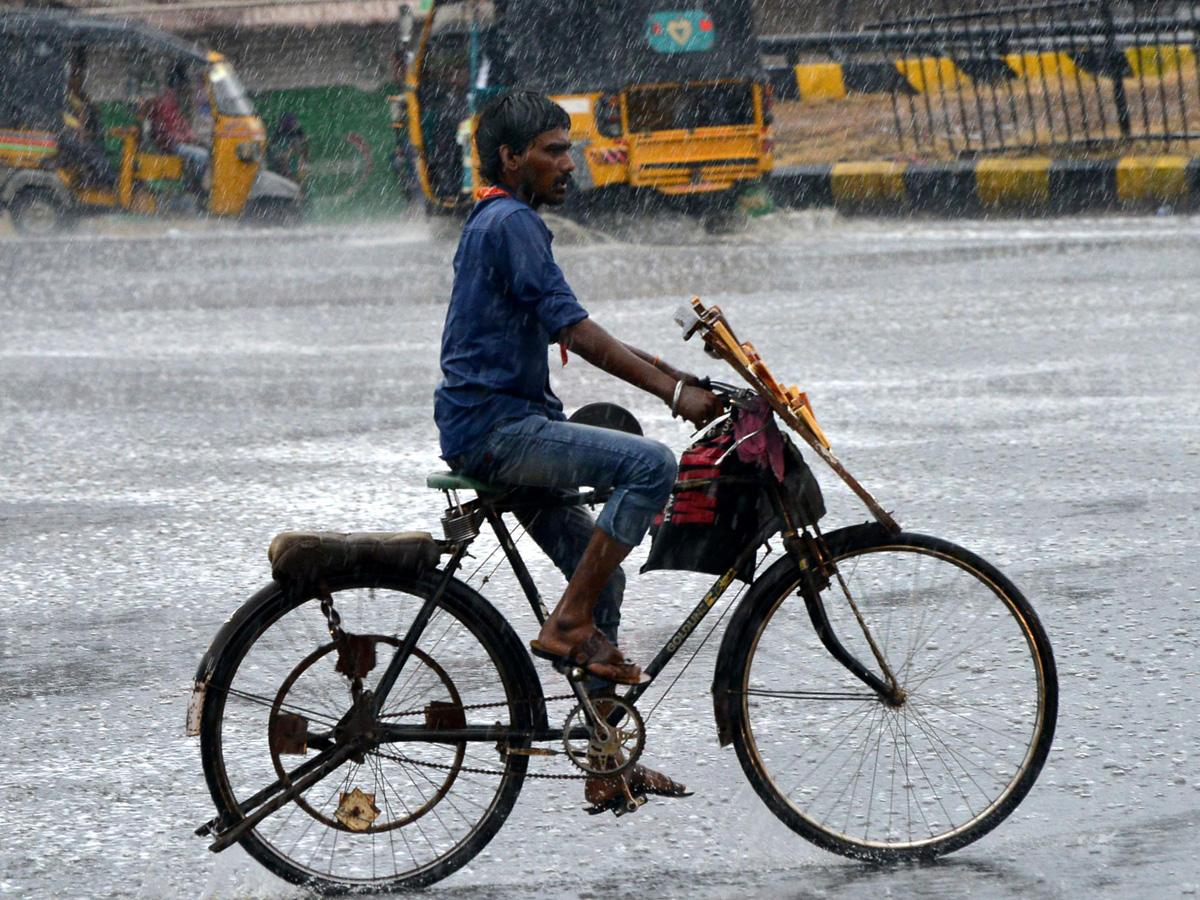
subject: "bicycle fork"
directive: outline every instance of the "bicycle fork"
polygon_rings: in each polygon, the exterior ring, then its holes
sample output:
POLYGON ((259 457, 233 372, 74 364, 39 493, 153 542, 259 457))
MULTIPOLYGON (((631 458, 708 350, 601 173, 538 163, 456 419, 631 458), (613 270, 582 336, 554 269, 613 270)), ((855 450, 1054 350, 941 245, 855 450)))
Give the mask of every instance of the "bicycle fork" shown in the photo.
POLYGON ((802 577, 801 592, 811 621, 820 641, 833 658, 876 693, 885 704, 892 707, 902 706, 905 700, 905 692, 893 673, 835 564, 830 561, 822 540, 805 532, 785 537, 785 547, 797 562, 802 577), (821 593, 835 581, 841 590, 857 621, 883 674, 882 679, 868 668, 846 648, 836 634, 829 619, 821 593))

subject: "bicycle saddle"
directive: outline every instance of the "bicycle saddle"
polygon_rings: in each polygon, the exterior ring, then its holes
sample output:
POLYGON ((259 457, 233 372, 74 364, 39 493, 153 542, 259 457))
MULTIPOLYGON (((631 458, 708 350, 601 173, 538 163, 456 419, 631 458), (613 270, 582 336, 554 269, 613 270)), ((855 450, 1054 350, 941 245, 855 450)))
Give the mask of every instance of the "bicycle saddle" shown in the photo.
POLYGON ((500 493, 507 489, 501 485, 494 485, 450 471, 440 471, 427 474, 426 487, 443 491, 454 490, 470 490, 479 493, 500 493))
POLYGON ((437 566, 442 552, 440 544, 427 532, 376 533, 286 532, 278 535, 271 542, 268 553, 272 568, 272 577, 279 581, 311 582, 335 575, 350 574, 369 568, 407 575, 419 575, 437 566))

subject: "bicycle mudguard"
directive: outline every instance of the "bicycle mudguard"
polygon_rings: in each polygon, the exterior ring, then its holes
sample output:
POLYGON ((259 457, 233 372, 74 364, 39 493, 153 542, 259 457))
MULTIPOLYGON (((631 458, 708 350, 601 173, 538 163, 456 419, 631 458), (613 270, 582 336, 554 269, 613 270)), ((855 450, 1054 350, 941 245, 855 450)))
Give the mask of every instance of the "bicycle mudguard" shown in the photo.
MULTIPOLYGON (((718 655, 712 687, 715 717, 720 746, 725 746, 732 742, 733 707, 739 701, 735 681, 742 657, 762 618, 769 612, 768 605, 777 597, 776 582, 797 572, 797 562, 789 555, 777 561, 758 577, 734 611, 724 635, 718 655)), ((851 547, 875 544, 895 536, 888 528, 875 521, 834 530, 824 535, 824 541, 830 554, 835 557, 844 553, 851 547)))
POLYGON ((223 623, 202 657, 197 669, 189 702, 186 721, 186 736, 193 737, 200 734, 200 723, 205 691, 217 660, 232 636, 267 602, 273 599, 283 588, 279 582, 273 581, 258 590, 223 623))

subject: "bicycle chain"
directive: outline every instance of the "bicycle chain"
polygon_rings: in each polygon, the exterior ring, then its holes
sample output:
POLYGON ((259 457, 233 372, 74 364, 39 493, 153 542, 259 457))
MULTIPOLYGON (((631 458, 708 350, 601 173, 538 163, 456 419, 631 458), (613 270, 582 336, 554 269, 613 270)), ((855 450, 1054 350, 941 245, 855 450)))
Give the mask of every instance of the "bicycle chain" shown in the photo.
MULTIPOLYGON (((471 774, 502 776, 505 772, 466 766, 455 766, 415 759, 410 757, 383 753, 376 750, 376 755, 394 761, 448 771, 464 772, 471 774)), ((545 780, 585 780, 590 776, 582 775, 542 773, 526 772, 524 777, 545 780)), ((508 705, 503 701, 498 702, 462 705, 463 711, 508 705)), ((386 714, 380 718, 392 718, 423 714, 425 709, 386 714)), ((576 699, 572 693, 542 698, 547 703, 556 701, 576 699)), ((560 751, 554 751, 554 755, 562 755, 560 751)))
MULTIPOLYGON (((473 774, 502 776, 505 772, 471 767, 458 767, 389 754, 381 753, 376 748, 375 753, 380 757, 437 769, 462 771, 473 774)), ((526 772, 525 777, 552 780, 583 780, 589 776, 526 772)), ((506 705, 502 703, 477 704, 462 707, 464 710, 506 705)), ((252 695, 227 690, 227 694, 232 694, 256 702, 263 702, 252 695)), ((570 699, 574 699, 574 695, 561 695, 545 698, 547 702, 570 699)), ((409 712, 390 714, 391 716, 412 715, 425 712, 423 709, 409 712)), ((562 755, 560 751, 554 751, 552 755, 562 755)))
MULTIPOLYGON (((384 759, 442 770, 494 776, 503 776, 506 772, 466 766, 455 766, 414 759, 409 757, 382 753, 376 751, 376 755, 384 759)), ((546 780, 585 780, 590 776, 582 775, 542 773, 526 772, 523 777, 546 780)))
MULTIPOLYGON (((472 704, 459 707, 464 711, 503 706, 508 706, 508 701, 496 701, 496 702, 472 704)), ((425 714, 425 708, 383 714, 379 718, 397 718, 406 716, 421 715, 425 714)), ((560 695, 542 698, 544 703, 566 700, 573 700, 577 698, 572 694, 560 695)), ((531 701, 523 701, 528 704, 531 701)))

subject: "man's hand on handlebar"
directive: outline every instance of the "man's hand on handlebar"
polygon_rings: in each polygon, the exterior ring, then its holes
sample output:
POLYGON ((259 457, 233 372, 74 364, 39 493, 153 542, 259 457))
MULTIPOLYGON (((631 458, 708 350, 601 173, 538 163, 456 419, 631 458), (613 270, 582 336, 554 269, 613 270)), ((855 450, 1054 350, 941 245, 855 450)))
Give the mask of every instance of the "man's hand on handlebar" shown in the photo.
POLYGON ((696 383, 689 383, 687 378, 682 379, 684 387, 680 390, 676 413, 694 425, 697 429, 701 429, 723 414, 726 405, 721 398, 708 389, 699 386, 700 380, 692 376, 688 376, 696 383))

